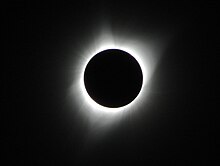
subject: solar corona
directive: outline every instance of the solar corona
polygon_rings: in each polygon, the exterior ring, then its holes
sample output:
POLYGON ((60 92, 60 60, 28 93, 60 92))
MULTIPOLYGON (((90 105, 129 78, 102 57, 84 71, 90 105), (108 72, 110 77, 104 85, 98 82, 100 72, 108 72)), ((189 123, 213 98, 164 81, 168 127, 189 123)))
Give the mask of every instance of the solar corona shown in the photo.
POLYGON ((147 41, 145 38, 133 35, 127 36, 122 34, 118 35, 113 34, 107 30, 103 30, 101 31, 97 30, 97 37, 91 37, 78 47, 77 52, 75 51, 69 54, 76 58, 75 59, 70 72, 72 72, 73 81, 69 91, 71 96, 69 102, 72 112, 78 112, 81 117, 92 124, 98 123, 102 125, 111 124, 125 116, 135 113, 143 108, 150 94, 150 90, 149 81, 154 71, 159 54, 152 49, 155 43, 147 41))

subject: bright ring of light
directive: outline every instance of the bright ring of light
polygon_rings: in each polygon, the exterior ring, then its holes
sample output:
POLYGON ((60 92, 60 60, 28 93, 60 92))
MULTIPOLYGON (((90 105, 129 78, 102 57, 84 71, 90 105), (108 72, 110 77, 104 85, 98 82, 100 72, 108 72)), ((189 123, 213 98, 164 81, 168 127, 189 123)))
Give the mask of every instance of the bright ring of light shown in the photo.
POLYGON ((115 35, 108 31, 104 28, 103 32, 96 34, 96 38, 89 38, 92 39, 85 42, 87 43, 82 43, 80 48, 70 54, 77 58, 71 70, 73 77, 73 82, 70 88, 71 98, 70 104, 74 107, 74 112, 77 111, 85 118, 93 123, 94 122, 98 121, 102 124, 118 120, 125 115, 132 113, 137 110, 141 110, 146 103, 148 97, 149 97, 151 90, 149 85, 149 81, 152 75, 158 60, 159 54, 157 53, 158 49, 160 43, 152 42, 143 37, 138 37, 133 34, 126 35, 122 33, 118 35, 115 35), (103 106, 97 103, 89 96, 85 87, 84 80, 84 73, 87 65, 93 56, 94 56, 98 53, 109 49, 115 49, 122 50, 128 53, 136 59, 139 64, 141 68, 143 77, 141 90, 135 99, 130 103, 124 106, 115 108, 111 108, 103 106), (156 52, 153 46, 157 46, 156 52), (72 104, 73 101, 76 104, 72 104))
POLYGON ((113 47, 107 46, 99 49, 92 53, 91 56, 88 57, 82 66, 82 68, 80 76, 80 90, 84 99, 88 105, 92 108, 97 111, 103 111, 107 113, 116 113, 119 111, 126 110, 131 108, 136 104, 137 104, 143 94, 143 90, 147 79, 148 74, 144 64, 140 56, 138 56, 137 52, 134 51, 130 49, 123 47, 113 47), (143 76, 143 80, 142 87, 139 93, 135 99, 130 103, 124 106, 116 108, 111 108, 103 106, 95 102, 88 94, 85 87, 84 80, 84 73, 86 66, 92 57, 96 55, 98 53, 105 50, 109 50, 107 49, 118 49, 126 52, 133 56, 138 62, 142 70, 143 76))

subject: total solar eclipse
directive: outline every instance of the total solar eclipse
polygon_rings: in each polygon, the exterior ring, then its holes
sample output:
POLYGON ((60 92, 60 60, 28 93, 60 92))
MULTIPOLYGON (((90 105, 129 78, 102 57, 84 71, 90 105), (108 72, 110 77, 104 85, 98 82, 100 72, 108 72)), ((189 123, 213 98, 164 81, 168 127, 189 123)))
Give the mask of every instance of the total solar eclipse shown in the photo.
POLYGON ((132 102, 138 95, 142 87, 143 77, 142 70, 137 60, 133 56, 126 52, 122 50, 116 49, 109 49, 100 52, 95 55, 90 60, 86 66, 84 73, 84 82, 85 88, 89 96, 97 103, 103 106, 112 108, 116 108, 124 106, 132 102))

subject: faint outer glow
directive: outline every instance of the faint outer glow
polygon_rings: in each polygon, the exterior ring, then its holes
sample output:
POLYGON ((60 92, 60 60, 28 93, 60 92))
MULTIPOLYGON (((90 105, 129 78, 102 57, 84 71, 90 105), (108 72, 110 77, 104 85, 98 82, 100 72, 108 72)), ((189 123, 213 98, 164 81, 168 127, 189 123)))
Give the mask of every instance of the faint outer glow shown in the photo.
POLYGON ((108 122, 112 122, 120 118, 128 113, 132 113, 142 107, 146 102, 149 92, 148 84, 151 76, 155 68, 158 57, 155 50, 152 46, 152 42, 148 42, 144 39, 139 37, 139 38, 129 35, 129 37, 125 37, 128 35, 114 35, 107 31, 97 35, 97 37, 91 43, 83 44, 81 51, 74 56, 78 56, 77 62, 73 66, 73 75, 74 79, 70 90, 71 92, 71 98, 77 106, 75 106, 80 112, 88 121, 95 122, 102 124, 111 124, 108 122), (84 83, 84 73, 86 66, 92 57, 98 53, 102 51, 108 49, 119 49, 129 53, 131 55, 137 60, 141 67, 143 75, 143 81, 142 88, 138 95, 132 102, 125 106, 117 108, 110 108, 100 105, 93 100, 88 94, 85 88, 84 83))

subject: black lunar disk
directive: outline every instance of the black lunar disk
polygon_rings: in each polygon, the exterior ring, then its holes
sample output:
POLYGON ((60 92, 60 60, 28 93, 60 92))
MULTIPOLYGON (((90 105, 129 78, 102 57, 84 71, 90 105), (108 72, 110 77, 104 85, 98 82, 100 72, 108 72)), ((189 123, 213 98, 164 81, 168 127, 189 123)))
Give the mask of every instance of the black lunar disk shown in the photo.
POLYGON ((113 108, 125 106, 131 102, 136 98, 140 91, 142 86, 143 78, 142 71, 140 66, 136 59, 128 53, 124 51, 117 49, 109 49, 98 53, 89 61, 86 67, 84 74, 84 81, 86 90, 90 97, 97 103, 103 106, 113 108))

